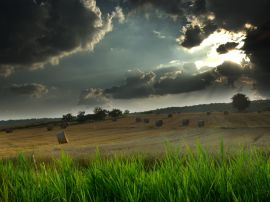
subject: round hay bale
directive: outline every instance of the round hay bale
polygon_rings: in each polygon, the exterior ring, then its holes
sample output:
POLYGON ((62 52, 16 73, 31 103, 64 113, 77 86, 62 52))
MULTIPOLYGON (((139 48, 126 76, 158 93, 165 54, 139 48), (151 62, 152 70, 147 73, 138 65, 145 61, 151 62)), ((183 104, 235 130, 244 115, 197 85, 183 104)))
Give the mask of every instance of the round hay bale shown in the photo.
POLYGON ((205 121, 203 120, 199 120, 198 123, 198 127, 200 128, 205 126, 205 121))
POLYGON ((61 132, 57 134, 57 139, 59 144, 65 144, 69 142, 66 135, 64 131, 61 132))
POLYGON ((224 115, 229 115, 229 112, 228 111, 224 111, 224 115))
POLYGON ((146 124, 150 123, 150 120, 147 118, 145 118, 144 120, 144 124, 145 122, 146 124))
POLYGON ((48 125, 47 127, 47 131, 52 131, 53 129, 53 125, 48 125))
POLYGON ((156 121, 155 125, 157 126, 155 127, 162 127, 163 125, 163 120, 160 120, 156 121))
POLYGON ((13 133, 13 129, 11 128, 6 128, 3 130, 7 133, 13 133))
POLYGON ((190 120, 189 119, 185 119, 183 120, 182 121, 182 126, 188 126, 190 124, 190 120))
POLYGON ((172 118, 173 116, 173 114, 168 114, 168 118, 172 118))
POLYGON ((134 120, 138 123, 142 122, 142 119, 139 117, 138 117, 134 120))
POLYGON ((209 116, 211 115, 211 112, 209 112, 205 113, 209 116))

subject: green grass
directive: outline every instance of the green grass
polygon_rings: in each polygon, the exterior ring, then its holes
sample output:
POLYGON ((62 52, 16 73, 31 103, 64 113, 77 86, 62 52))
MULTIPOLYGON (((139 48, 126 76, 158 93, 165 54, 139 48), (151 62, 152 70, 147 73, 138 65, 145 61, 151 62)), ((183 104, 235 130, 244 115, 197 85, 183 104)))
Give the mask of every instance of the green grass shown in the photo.
POLYGON ((270 163, 268 155, 264 152, 258 149, 248 150, 242 150, 229 154, 225 154, 222 145, 219 153, 211 154, 198 146, 196 152, 189 151, 181 154, 175 151, 169 151, 162 157, 158 159, 150 159, 142 155, 124 156, 118 156, 107 158, 102 158, 98 151, 94 161, 93 159, 83 163, 73 160, 63 153, 61 158, 46 164, 40 162, 36 168, 31 160, 27 159, 21 155, 14 161, 9 160, 0 162, 0 201, 23 201, 27 202, 36 201, 40 202, 57 201, 151 201, 270 201, 270 163))

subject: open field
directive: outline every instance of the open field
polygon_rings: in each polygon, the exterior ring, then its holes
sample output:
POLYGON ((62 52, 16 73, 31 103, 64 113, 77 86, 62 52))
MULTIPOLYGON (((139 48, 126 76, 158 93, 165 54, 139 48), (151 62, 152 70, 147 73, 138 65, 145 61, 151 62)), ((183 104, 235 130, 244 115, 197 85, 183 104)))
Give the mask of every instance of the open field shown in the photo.
POLYGON ((120 119, 116 122, 109 120, 103 122, 87 123, 69 126, 65 131, 69 140, 69 144, 59 145, 56 138, 56 134, 61 131, 60 127, 56 127, 51 131, 47 131, 46 127, 39 127, 15 130, 13 133, 0 132, 0 154, 1 158, 15 156, 21 152, 30 153, 34 152, 36 156, 45 157, 58 156, 62 149, 68 154, 74 156, 86 156, 95 152, 98 145, 102 153, 108 154, 118 152, 123 152, 127 153, 134 152, 143 152, 155 155, 164 152, 164 143, 169 142, 174 145, 187 146, 185 145, 193 146, 198 143, 202 144, 205 148, 215 149, 219 146, 222 139, 226 148, 233 148, 240 145, 246 147, 256 145, 264 148, 268 148, 270 143, 270 112, 253 113, 231 113, 227 116, 222 113, 213 113, 209 116, 204 113, 192 113, 174 114, 172 118, 168 118, 166 114, 154 115, 142 115, 132 116, 120 119), (149 124, 135 122, 135 117, 150 118, 149 124), (190 119, 191 125, 186 127, 181 126, 182 119, 190 119), (159 128, 155 126, 155 121, 161 119, 164 121, 164 125, 159 128), (205 120, 205 127, 198 129, 197 120, 205 120))

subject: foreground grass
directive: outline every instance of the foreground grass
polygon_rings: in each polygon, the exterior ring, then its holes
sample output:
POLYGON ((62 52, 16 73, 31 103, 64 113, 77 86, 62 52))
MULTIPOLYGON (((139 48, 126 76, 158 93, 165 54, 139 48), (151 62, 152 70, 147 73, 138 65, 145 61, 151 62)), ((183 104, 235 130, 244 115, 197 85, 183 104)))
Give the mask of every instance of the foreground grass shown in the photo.
POLYGON ((268 156, 263 152, 257 149, 246 151, 242 150, 230 155, 226 155, 221 146, 221 151, 215 155, 209 153, 199 147, 196 152, 188 152, 181 155, 177 152, 170 151, 162 158, 154 160, 150 160, 140 155, 125 157, 118 156, 106 159, 102 159, 98 152, 95 159, 83 164, 75 161, 63 154, 60 159, 54 161, 49 164, 40 163, 39 165, 35 166, 32 161, 21 156, 15 161, 0 161, 0 201, 25 201, 29 202, 34 201, 46 202, 51 201, 270 201, 270 162, 268 156))

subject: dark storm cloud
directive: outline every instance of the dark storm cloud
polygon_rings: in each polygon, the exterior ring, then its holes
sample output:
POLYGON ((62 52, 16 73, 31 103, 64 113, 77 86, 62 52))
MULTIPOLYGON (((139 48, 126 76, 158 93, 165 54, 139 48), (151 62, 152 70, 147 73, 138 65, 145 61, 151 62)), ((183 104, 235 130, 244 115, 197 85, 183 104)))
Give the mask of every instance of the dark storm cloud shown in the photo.
POLYGON ((199 46, 202 42, 205 39, 217 29, 217 26, 211 22, 209 21, 202 27, 201 27, 197 25, 194 26, 189 24, 187 25, 186 25, 184 33, 184 38, 182 42, 181 43, 182 46, 186 48, 191 48, 197 46, 199 46))
MULTIPOLYGON (((163 68, 149 72, 143 72, 139 70, 130 71, 122 85, 116 86, 103 90, 99 90, 97 94, 91 92, 91 99, 100 100, 100 97, 108 99, 110 98, 119 99, 145 98, 151 96, 161 95, 176 94, 186 93, 203 90, 210 86, 215 85, 219 78, 226 78, 227 82, 223 84, 228 86, 233 87, 235 82, 241 77, 245 75, 245 70, 239 65, 234 63, 228 62, 224 62, 223 64, 217 67, 202 73, 198 71, 193 63, 189 63, 185 64, 181 67, 171 67, 163 68)), ((85 100, 81 98, 86 96, 83 96, 82 95, 80 100, 85 100)), ((81 95, 85 94, 84 90, 81 95)))
POLYGON ((225 54, 229 52, 231 50, 235 49, 239 44, 240 43, 232 42, 228 42, 228 43, 220 45, 217 49, 217 52, 220 54, 225 54))
MULTIPOLYGON (((269 79, 270 73, 270 62, 269 58, 270 52, 269 36, 270 30, 269 26, 270 18, 269 14, 270 2, 269 0, 262 0, 258 1, 250 0, 188 0, 185 1, 169 0, 164 1, 160 0, 155 1, 149 0, 127 0, 133 3, 137 6, 149 4, 154 7, 167 13, 176 15, 181 18, 185 19, 182 23, 180 29, 182 33, 178 40, 180 45, 187 48, 191 48, 200 45, 202 41, 215 31, 222 29, 235 32, 242 31, 248 31, 243 50, 248 54, 254 67, 253 74, 249 74, 250 77, 256 80, 256 86, 259 91, 267 95, 270 95, 270 83, 269 79)), ((233 42, 231 43, 223 44, 216 50, 221 54, 226 53, 234 48, 238 45, 233 42)))
POLYGON ((230 62, 224 62, 224 63, 216 67, 216 72, 219 73, 220 76, 226 77, 228 82, 227 82, 230 86, 234 86, 234 82, 238 80, 239 78, 245 74, 245 69, 244 69, 238 64, 230 62))
POLYGON ((97 43, 104 37, 106 33, 112 30, 112 17, 119 17, 120 22, 124 20, 121 9, 117 8, 110 16, 109 14, 103 18, 101 12, 97 6, 95 0, 11 0, 3 0, 0 4, 0 25, 1 29, 0 36, 0 75, 5 76, 9 75, 14 69, 23 67, 33 69, 42 67, 44 64, 49 63, 55 64, 61 58, 82 50, 92 50, 97 43))
POLYGON ((190 75, 180 74, 175 77, 176 78, 166 77, 156 82, 154 86, 156 95, 178 94, 183 93, 197 91, 205 89, 207 87, 213 83, 216 79, 216 75, 214 71, 209 71, 209 72, 197 74, 198 75, 190 75))
POLYGON ((139 70, 134 70, 136 71, 131 71, 129 72, 125 81, 123 85, 119 86, 113 87, 104 91, 105 93, 110 95, 114 98, 126 99, 133 98, 138 98, 147 97, 152 94, 153 94, 153 84, 155 81, 156 74, 153 72, 148 72, 146 73, 139 70))
POLYGON ((207 10, 214 13, 215 17, 215 21, 219 26, 229 30, 238 30, 243 28, 246 23, 250 23, 256 26, 258 26, 268 21, 269 17, 270 0, 262 0, 258 1, 250 0, 225 0, 227 1, 221 0, 206 0, 207 6, 207 10))
POLYGON ((270 0, 262 0, 258 1, 250 0, 225 0, 177 0, 127 0, 136 7, 150 5, 169 14, 173 14, 187 20, 182 26, 187 28, 184 34, 185 39, 182 44, 184 46, 188 48, 199 45, 201 41, 212 33, 219 28, 223 28, 232 31, 236 31, 243 30, 247 23, 258 26, 263 24, 269 20, 269 16, 270 0), (191 26, 192 22, 192 18, 200 22, 200 25, 195 25, 191 26), (214 17, 212 20, 208 18, 210 15, 214 17))
POLYGON ((252 63, 254 63, 255 67, 254 67, 252 76, 256 81, 256 86, 261 93, 267 96, 270 96, 270 58, 269 59, 270 51, 270 20, 269 22, 265 24, 262 26, 258 27, 258 29, 249 32, 245 41, 245 44, 243 48, 247 54, 249 54, 252 63))
POLYGON ((12 92, 19 95, 27 95, 32 96, 38 98, 48 93, 48 89, 45 85, 36 83, 33 83, 29 84, 14 84, 8 89, 12 92))
POLYGON ((147 7, 152 6, 173 15, 183 15, 184 11, 184 7, 185 8, 189 6, 189 2, 185 2, 182 0, 143 0, 129 0, 127 1, 132 4, 130 5, 137 8, 143 8, 147 7))
POLYGON ((199 26, 195 26, 193 27, 188 27, 185 33, 185 37, 182 43, 180 44, 184 47, 189 48, 200 45, 201 42, 203 41, 204 37, 203 37, 201 28, 199 26))

